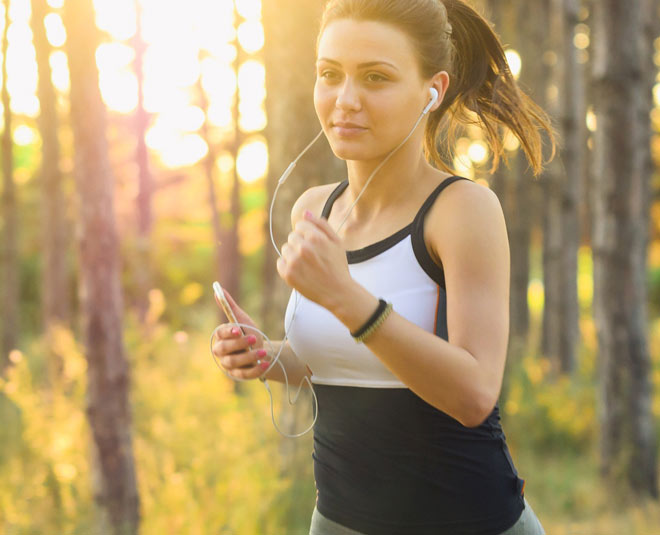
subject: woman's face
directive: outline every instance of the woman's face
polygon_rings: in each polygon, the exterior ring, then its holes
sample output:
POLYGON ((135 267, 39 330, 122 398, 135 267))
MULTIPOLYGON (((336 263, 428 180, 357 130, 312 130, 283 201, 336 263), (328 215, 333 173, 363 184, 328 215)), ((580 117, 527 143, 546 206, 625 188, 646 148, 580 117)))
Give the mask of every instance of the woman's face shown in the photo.
MULTIPOLYGON (((319 41, 314 96, 315 109, 333 151, 337 157, 346 160, 367 160, 384 156, 405 138, 429 100, 430 81, 422 81, 412 43, 406 34, 392 25, 371 21, 358 21, 350 19, 340 19, 330 23, 325 29, 319 41)), ((423 134, 423 125, 419 125, 414 135, 420 141, 423 134)), ((443 87, 434 85, 443 97, 443 87)))

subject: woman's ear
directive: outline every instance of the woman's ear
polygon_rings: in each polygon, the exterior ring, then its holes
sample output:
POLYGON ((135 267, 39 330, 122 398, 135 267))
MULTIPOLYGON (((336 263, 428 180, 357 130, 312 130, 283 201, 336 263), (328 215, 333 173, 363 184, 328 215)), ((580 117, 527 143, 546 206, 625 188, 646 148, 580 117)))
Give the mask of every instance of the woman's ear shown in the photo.
POLYGON ((450 83, 449 74, 445 71, 440 71, 433 76, 431 80, 431 87, 438 91, 438 97, 436 101, 430 109, 430 112, 432 112, 439 108, 444 98, 450 83))

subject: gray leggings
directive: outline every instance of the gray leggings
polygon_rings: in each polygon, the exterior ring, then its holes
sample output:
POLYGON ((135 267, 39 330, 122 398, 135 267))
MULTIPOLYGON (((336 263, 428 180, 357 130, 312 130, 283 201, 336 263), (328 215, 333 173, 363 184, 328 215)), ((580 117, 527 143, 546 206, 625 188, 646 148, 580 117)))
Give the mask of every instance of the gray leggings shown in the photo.
MULTIPOLYGON (((545 531, 532 508, 524 497, 525 507, 520 517, 513 526, 500 535, 545 535, 545 531)), ((313 510, 309 535, 367 535, 343 526, 323 516, 316 507, 313 510)))

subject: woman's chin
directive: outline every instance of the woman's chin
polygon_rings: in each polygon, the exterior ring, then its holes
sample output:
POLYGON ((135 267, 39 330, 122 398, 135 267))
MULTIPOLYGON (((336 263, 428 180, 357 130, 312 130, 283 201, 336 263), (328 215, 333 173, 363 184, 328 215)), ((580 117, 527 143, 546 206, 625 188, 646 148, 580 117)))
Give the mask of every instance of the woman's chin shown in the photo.
POLYGON ((331 143, 331 148, 336 157, 343 160, 360 160, 364 159, 365 155, 365 149, 354 146, 347 146, 347 144, 341 143, 331 143))

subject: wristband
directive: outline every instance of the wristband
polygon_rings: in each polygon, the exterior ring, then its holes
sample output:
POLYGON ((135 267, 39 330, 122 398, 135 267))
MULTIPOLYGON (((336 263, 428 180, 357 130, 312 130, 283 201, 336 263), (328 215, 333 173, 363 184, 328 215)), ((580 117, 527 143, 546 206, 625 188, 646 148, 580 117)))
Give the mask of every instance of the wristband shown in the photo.
POLYGON ((392 304, 385 301, 384 299, 380 298, 379 300, 379 304, 376 310, 372 315, 365 323, 365 324, 356 331, 350 333, 357 342, 362 342, 368 338, 384 321, 391 312, 392 310, 392 304))

